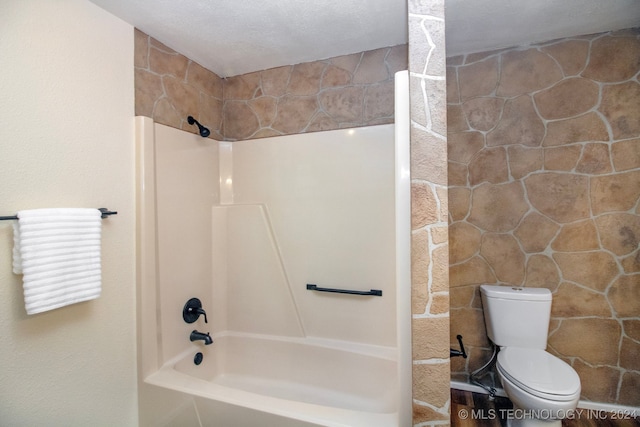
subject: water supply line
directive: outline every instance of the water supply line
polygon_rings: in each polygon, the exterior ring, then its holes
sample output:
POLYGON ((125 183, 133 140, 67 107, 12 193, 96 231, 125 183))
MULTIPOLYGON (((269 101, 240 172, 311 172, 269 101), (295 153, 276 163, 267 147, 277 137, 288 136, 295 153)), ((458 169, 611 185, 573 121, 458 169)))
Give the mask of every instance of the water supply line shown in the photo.
POLYGON ((490 343, 493 349, 492 355, 489 361, 485 365, 478 369, 474 371, 470 374, 470 381, 474 384, 486 390, 489 394, 489 399, 494 400, 498 391, 494 387, 486 385, 479 381, 478 374, 482 373, 481 377, 487 374, 488 369, 494 366, 497 360, 498 348, 494 343, 490 343))
POLYGON ((460 356, 466 359, 468 356, 465 350, 462 340, 463 336, 458 334, 456 337, 458 341, 460 346, 460 350, 450 348, 450 357, 458 357, 460 356))

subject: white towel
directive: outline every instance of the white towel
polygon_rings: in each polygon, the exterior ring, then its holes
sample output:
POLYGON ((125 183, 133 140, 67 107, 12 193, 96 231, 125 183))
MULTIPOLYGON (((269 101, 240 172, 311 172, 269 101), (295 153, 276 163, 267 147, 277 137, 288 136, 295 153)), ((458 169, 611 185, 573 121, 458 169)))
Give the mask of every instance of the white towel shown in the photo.
POLYGON ((40 209, 19 211, 17 215, 19 220, 14 223, 13 271, 17 274, 23 274, 24 297, 27 314, 34 314, 97 298, 101 292, 101 212, 97 209, 62 209, 40 209))

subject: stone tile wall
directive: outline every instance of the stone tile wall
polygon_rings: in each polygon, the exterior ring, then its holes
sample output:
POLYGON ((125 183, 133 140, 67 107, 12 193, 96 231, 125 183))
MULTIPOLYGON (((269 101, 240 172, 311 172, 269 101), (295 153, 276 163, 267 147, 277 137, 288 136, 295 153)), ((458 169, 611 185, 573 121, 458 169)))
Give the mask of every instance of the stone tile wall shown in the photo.
POLYGON ((224 135, 226 140, 239 140, 379 124, 394 123, 394 73, 407 68, 407 48, 405 44, 393 47, 385 48, 318 61, 274 68, 224 79, 224 135))
POLYGON ((199 131, 196 126, 187 124, 187 116, 192 116, 211 130, 211 137, 219 140, 223 139, 222 122, 223 79, 191 60, 169 48, 151 37, 136 29, 135 34, 135 57, 134 61, 135 73, 135 114, 152 118, 158 123, 193 132, 199 131))
POLYGON ((414 424, 419 426, 446 425, 449 421, 450 396, 449 329, 448 240, 447 145, 446 92, 444 0, 426 2, 409 1, 409 52, 411 123, 412 242, 412 311, 414 424))
POLYGON ((483 365, 490 355, 480 302, 479 285, 485 283, 549 288, 554 293, 548 350, 573 365, 582 380, 582 399, 640 406, 640 30, 625 31, 564 39, 527 47, 449 58, 447 66, 448 97, 451 345, 457 345, 455 334, 462 334, 471 357, 452 359, 453 379, 467 380, 469 372, 483 365))
POLYGON ((211 137, 221 140, 239 140, 379 124, 394 123, 394 73, 407 68, 407 46, 403 45, 338 57, 326 60, 280 67, 223 79, 136 29, 135 48, 136 114, 152 117, 156 122, 196 133, 197 128, 187 123, 186 118, 190 114, 212 131, 211 137))

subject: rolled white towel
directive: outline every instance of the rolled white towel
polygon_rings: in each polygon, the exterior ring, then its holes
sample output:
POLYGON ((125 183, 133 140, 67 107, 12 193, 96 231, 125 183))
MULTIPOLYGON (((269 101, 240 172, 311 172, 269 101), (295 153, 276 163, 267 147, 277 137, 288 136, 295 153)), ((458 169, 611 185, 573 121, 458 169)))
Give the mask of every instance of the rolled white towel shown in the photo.
POLYGON ((17 274, 23 274, 23 283, 26 314, 34 314, 97 298, 101 293, 101 212, 97 209, 71 208, 55 208, 18 211, 19 220, 14 223, 13 271, 17 274))

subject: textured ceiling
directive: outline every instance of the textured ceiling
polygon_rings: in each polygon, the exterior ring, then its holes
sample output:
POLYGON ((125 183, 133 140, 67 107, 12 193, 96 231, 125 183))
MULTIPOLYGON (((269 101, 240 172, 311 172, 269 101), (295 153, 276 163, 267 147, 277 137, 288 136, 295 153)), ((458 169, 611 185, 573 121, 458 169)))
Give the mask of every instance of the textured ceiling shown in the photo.
MULTIPOLYGON (((226 77, 280 66, 300 63, 406 43, 407 39, 407 0, 214 0, 90 0, 94 3, 221 76, 226 77)), ((640 0, 446 0, 446 35, 448 56, 512 46, 576 35, 640 26, 640 0)))
POLYGON ((561 38, 636 27, 640 26, 640 0, 454 0, 445 0, 447 56, 511 47, 561 38))

